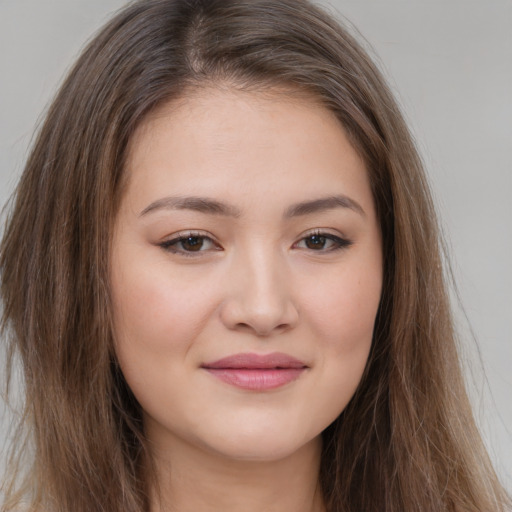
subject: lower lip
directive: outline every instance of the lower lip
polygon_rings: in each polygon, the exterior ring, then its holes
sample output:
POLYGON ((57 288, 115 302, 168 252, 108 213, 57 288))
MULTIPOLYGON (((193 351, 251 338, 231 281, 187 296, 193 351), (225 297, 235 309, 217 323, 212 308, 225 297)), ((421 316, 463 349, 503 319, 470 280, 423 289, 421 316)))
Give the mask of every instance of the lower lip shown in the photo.
POLYGON ((222 381, 232 385, 243 389, 259 391, 274 389, 285 385, 299 378, 302 373, 306 368, 265 369, 217 369, 205 368, 208 372, 222 381))

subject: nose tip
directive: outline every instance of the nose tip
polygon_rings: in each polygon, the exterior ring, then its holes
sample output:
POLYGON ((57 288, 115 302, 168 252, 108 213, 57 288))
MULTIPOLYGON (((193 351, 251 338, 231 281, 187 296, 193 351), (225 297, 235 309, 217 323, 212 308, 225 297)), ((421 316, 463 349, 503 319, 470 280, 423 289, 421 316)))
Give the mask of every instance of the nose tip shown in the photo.
POLYGON ((298 318, 298 314, 295 308, 290 304, 276 304, 272 305, 268 303, 264 304, 263 307, 252 307, 247 304, 237 303, 231 300, 223 309, 223 319, 225 324, 231 329, 251 332, 259 337, 265 337, 275 333, 282 332, 292 328, 296 325, 298 318))
POLYGON ((250 332, 260 337, 269 336, 276 333, 285 331, 295 327, 299 319, 299 314, 288 288, 282 281, 255 274, 252 279, 239 281, 225 299, 221 309, 221 317, 224 324, 230 329, 250 332))

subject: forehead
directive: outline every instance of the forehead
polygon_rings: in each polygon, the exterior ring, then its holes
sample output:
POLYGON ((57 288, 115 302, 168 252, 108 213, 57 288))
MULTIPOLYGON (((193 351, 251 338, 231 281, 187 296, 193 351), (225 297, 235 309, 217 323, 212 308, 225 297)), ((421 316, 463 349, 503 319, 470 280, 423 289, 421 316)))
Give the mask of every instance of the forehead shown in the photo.
MULTIPOLYGON (((159 105, 147 114, 139 124, 130 140, 128 147, 129 158, 133 149, 148 130, 153 130, 158 126, 169 122, 170 118, 175 118, 176 124, 190 127, 195 130, 208 119, 216 118, 220 121, 221 117, 225 121, 230 118, 235 120, 235 115, 246 114, 257 111, 267 110, 279 105, 286 105, 293 109, 299 110, 322 111, 322 115, 330 117, 335 125, 339 123, 334 113, 325 107, 321 98, 304 89, 284 85, 278 86, 265 85, 241 86, 224 82, 187 87, 181 95, 159 105)), ((255 118, 247 118, 246 128, 250 129, 250 124, 255 118)), ((212 133, 219 132, 215 128, 212 133)))
POLYGON ((364 164, 347 137, 344 129, 336 116, 311 95, 293 94, 280 90, 250 92, 231 89, 212 88, 199 90, 163 105, 149 115, 136 131, 130 143, 126 168, 132 192, 136 191, 138 195, 154 195, 161 191, 208 195, 212 191, 260 199, 281 194, 284 201, 287 191, 294 195, 325 194, 328 189, 336 184, 342 188, 368 188, 368 178, 364 164))

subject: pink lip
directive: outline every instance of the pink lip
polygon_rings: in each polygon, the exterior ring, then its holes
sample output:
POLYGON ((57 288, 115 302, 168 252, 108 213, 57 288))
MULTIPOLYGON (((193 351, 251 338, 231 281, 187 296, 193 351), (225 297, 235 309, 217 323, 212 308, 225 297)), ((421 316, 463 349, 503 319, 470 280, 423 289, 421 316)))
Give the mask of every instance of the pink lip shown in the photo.
POLYGON ((227 383, 244 389, 260 391, 273 389, 284 385, 297 379, 308 367, 305 363, 286 354, 278 352, 264 355, 249 353, 242 353, 226 357, 216 361, 203 364, 202 367, 214 376, 227 383))

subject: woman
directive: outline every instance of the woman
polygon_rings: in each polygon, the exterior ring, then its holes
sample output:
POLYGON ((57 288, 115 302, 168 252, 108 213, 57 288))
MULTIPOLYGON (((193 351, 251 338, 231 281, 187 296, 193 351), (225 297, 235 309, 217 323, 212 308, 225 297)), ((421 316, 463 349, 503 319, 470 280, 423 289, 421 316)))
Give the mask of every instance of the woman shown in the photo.
POLYGON ((23 486, 7 481, 5 510, 13 510, 28 496, 31 510, 152 510, 294 510, 299 511, 504 510, 508 499, 496 479, 472 419, 459 368, 442 271, 435 216, 419 159, 398 109, 381 76, 359 45, 328 16, 304 1, 149 1, 134 3, 112 20, 85 50, 54 101, 28 161, 2 244, 1 259, 4 323, 12 351, 21 355, 26 385, 26 420, 35 448, 34 463, 23 486))

